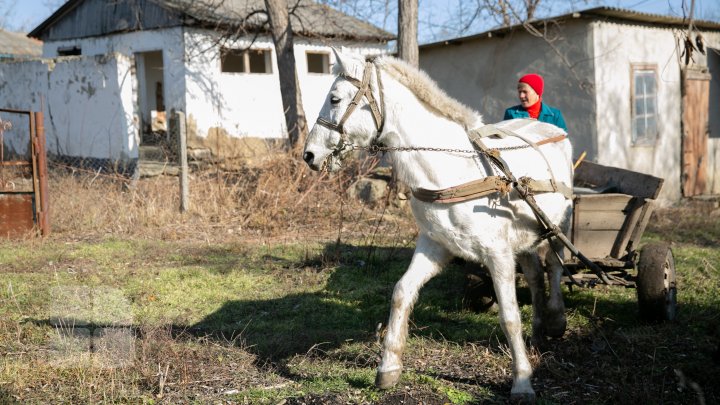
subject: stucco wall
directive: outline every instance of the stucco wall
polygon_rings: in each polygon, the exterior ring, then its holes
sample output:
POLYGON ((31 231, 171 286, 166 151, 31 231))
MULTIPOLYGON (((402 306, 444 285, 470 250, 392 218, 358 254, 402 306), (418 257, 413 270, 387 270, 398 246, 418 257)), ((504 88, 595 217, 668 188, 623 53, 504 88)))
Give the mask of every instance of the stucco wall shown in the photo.
MULTIPOLYGON (((258 138, 267 139, 278 139, 287 137, 282 104, 276 56, 272 40, 267 37, 256 38, 252 44, 248 38, 225 44, 225 47, 241 49, 250 46, 254 49, 273 49, 271 55, 272 73, 227 73, 221 72, 219 47, 213 45, 218 41, 209 31, 188 29, 185 41, 188 53, 186 77, 187 89, 186 101, 190 147, 206 147, 216 154, 234 156, 252 154, 255 147, 262 149, 262 145, 252 141, 258 138), (200 48, 204 52, 196 52, 200 48)), ((307 74, 306 51, 321 51, 330 53, 330 64, 334 63, 334 56, 329 45, 296 38, 294 46, 296 66, 304 108, 309 126, 315 121, 334 78, 331 74, 307 74)), ((335 42, 331 44, 347 51, 376 54, 384 51, 381 45, 375 47, 364 44, 335 42)))
MULTIPOLYGON (((190 147, 210 149, 215 155, 238 156, 263 152, 266 146, 260 139, 279 139, 287 137, 281 99, 276 55, 271 37, 256 37, 251 48, 272 49, 272 74, 240 73, 222 73, 220 66, 220 44, 226 47, 241 48, 250 46, 251 38, 228 42, 209 30, 177 27, 168 29, 152 30, 73 40, 49 42, 44 44, 44 55, 55 56, 59 48, 80 47, 83 55, 99 55, 115 52, 131 55, 143 52, 163 51, 163 63, 164 99, 167 111, 174 108, 187 114, 190 147)), ((385 45, 321 40, 311 41, 301 38, 295 38, 295 57, 304 107, 309 124, 314 123, 334 77, 329 74, 307 74, 306 51, 321 51, 330 53, 331 63, 334 62, 330 46, 365 54, 385 53, 385 45)), ((155 101, 147 100, 138 107, 143 111, 155 101)), ((145 75, 137 74, 140 88, 144 88, 145 75)), ((138 68, 142 69, 144 59, 138 58, 138 68)))
MULTIPOLYGON (((186 73, 184 59, 183 29, 180 27, 172 28, 132 32, 99 37, 94 37, 71 40, 48 42, 43 43, 43 57, 56 57, 58 48, 67 48, 75 46, 80 48, 83 56, 101 55, 119 53, 130 57, 136 53, 156 51, 162 51, 163 57, 163 79, 165 84, 164 97, 167 111, 174 109, 185 112, 185 81, 186 73)), ((144 77, 140 74, 139 79, 144 77)))
MULTIPOLYGON (((665 182, 660 197, 666 203, 678 201, 682 197, 681 188, 682 131, 681 124, 682 105, 681 82, 681 51, 677 45, 682 32, 669 29, 595 21, 593 25, 595 48, 602 51, 603 57, 597 58, 596 83, 598 98, 597 120, 598 136, 598 163, 626 168, 664 178, 665 182), (631 103, 631 64, 653 64, 657 66, 658 76, 657 102, 658 106, 658 140, 652 145, 632 144, 631 103)), ((712 183, 707 191, 718 192, 717 177, 713 174, 718 172, 718 139, 711 139, 708 146, 709 158, 708 172, 712 183)), ((705 39, 717 44, 717 34, 707 34, 705 39)), ((695 62, 706 63, 696 55, 695 62)), ((710 111, 711 116, 719 112, 710 111)))
POLYGON ((544 102, 561 109, 577 156, 585 150, 591 160, 595 155, 595 130, 592 120, 594 114, 593 69, 591 36, 587 26, 574 21, 568 21, 559 26, 549 26, 548 37, 554 42, 533 36, 521 29, 503 36, 482 37, 450 42, 444 45, 423 46, 420 51, 420 67, 430 75, 448 94, 480 112, 488 124, 502 120, 506 108, 518 104, 516 85, 522 75, 533 72, 541 74, 545 80, 544 102))
POLYGON ((82 157, 114 162, 118 161, 129 162, 137 159, 137 130, 134 117, 133 97, 132 59, 118 54, 90 57, 69 57, 5 63, 0 64, 0 97, 4 108, 39 111, 43 112, 47 143, 47 152, 52 155, 67 157, 82 157))

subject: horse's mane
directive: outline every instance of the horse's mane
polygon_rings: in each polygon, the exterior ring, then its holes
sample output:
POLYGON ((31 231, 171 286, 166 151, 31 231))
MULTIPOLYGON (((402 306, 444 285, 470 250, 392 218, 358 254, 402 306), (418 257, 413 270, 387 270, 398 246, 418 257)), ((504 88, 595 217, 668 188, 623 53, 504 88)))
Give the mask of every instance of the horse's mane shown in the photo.
POLYGON ((388 73, 406 87, 422 102, 428 107, 445 117, 464 126, 466 130, 478 127, 482 125, 482 116, 476 111, 449 96, 442 90, 438 86, 427 74, 399 59, 386 56, 377 59, 377 63, 388 73))

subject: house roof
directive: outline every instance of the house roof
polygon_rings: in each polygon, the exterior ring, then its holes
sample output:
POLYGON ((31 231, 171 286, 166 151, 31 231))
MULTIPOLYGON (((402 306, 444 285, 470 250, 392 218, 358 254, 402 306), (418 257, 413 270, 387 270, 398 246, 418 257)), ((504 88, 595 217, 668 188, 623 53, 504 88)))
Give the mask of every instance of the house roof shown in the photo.
POLYGON ((23 58, 40 57, 42 53, 42 42, 25 36, 25 34, 7 31, 0 29, 0 59, 11 58, 23 58))
MULTIPOLYGON (((585 10, 569 13, 553 17, 529 21, 532 24, 541 24, 547 22, 553 22, 574 19, 581 19, 613 21, 648 25, 671 28, 687 28, 688 24, 688 19, 673 16, 644 13, 620 8, 610 7, 596 7, 585 10)), ((457 44, 469 40, 491 37, 494 35, 513 31, 519 28, 523 28, 523 24, 517 24, 512 26, 496 28, 476 34, 424 44, 419 47, 423 48, 446 45, 453 43, 457 44)), ((720 31, 720 22, 701 20, 694 20, 693 25, 698 29, 713 31, 720 31)))
MULTIPOLYGON (((265 29, 266 17, 264 0, 205 0, 201 1, 185 0, 146 0, 147 3, 153 3, 177 17, 167 21, 179 21, 186 26, 203 26, 209 28, 230 28, 242 31, 256 32, 260 29, 265 29)), ((393 40, 395 36, 369 23, 343 13, 328 6, 316 3, 311 0, 290 1, 290 18, 294 34, 303 36, 379 41, 393 40)), ((70 0, 28 34, 31 37, 40 37, 65 16, 66 16, 86 0, 70 0)), ((125 29, 125 31, 140 30, 143 25, 139 24, 125 29)))

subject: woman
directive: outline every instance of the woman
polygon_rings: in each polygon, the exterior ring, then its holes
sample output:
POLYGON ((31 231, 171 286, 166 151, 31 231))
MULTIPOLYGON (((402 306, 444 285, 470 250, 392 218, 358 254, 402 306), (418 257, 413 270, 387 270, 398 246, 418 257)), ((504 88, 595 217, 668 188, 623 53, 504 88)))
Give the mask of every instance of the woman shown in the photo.
POLYGON ((520 104, 509 108, 505 111, 504 120, 518 118, 531 118, 558 126, 567 132, 567 127, 562 114, 559 109, 550 106, 542 102, 542 97, 544 86, 543 78, 537 74, 527 74, 520 78, 517 86, 518 96, 520 104))

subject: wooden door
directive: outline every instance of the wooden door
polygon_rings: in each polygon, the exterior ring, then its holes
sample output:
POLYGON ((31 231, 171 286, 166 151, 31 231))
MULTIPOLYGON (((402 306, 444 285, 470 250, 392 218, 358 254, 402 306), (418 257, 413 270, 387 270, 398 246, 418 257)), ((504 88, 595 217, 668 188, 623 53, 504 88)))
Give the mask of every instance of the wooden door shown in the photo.
POLYGON ((682 190, 685 197, 700 195, 706 193, 707 167, 707 151, 709 116, 709 86, 711 76, 708 72, 706 67, 702 69, 687 69, 683 71, 682 123, 682 190))

